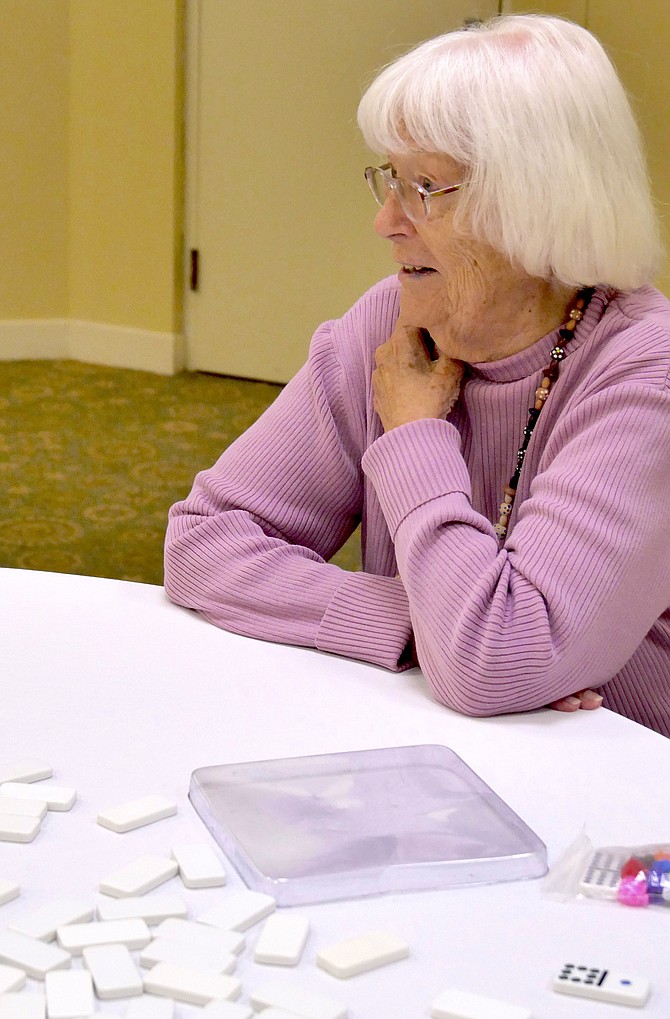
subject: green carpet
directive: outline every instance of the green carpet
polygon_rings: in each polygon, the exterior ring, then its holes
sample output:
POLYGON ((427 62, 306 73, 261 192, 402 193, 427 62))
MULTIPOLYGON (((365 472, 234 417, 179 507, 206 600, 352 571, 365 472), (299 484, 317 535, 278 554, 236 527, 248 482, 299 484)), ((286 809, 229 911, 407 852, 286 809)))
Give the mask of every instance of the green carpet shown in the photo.
MULTIPOLYGON (((171 504, 187 494, 197 471, 212 464, 224 448, 256 419, 277 396, 280 386, 188 372, 172 377, 64 361, 0 362, 0 478, 3 496, 0 506, 0 566, 81 574, 159 584, 163 582, 162 551, 167 512, 171 504)), ((348 569, 358 568, 358 540, 354 536, 333 561, 348 569)))

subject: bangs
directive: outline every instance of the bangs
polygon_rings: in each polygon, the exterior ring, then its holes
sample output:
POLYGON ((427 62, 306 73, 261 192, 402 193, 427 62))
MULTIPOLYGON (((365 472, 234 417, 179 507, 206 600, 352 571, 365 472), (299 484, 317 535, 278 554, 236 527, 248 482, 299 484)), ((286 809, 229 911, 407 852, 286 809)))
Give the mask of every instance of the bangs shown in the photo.
POLYGON ((463 165, 472 165, 474 153, 471 134, 464 111, 467 107, 463 100, 457 47, 444 47, 444 39, 436 39, 420 47, 421 53, 413 50, 401 60, 386 67, 368 88, 359 105, 358 124, 368 147, 379 154, 404 154, 420 151, 446 153, 463 165), (443 49, 439 66, 426 58, 426 50, 443 49))

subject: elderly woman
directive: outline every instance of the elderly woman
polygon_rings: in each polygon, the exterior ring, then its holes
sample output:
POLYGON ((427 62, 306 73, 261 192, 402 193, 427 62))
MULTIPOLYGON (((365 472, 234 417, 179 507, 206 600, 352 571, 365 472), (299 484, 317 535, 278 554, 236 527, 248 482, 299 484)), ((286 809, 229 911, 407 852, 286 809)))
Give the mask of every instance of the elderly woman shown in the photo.
POLYGON ((550 704, 564 709, 600 703, 670 736, 670 303, 650 285, 660 253, 639 136, 624 92, 602 47, 587 31, 567 21, 541 16, 511 16, 427 41, 383 70, 360 102, 359 121, 364 137, 385 163, 365 172, 379 209, 374 228, 389 243, 400 272, 369 290, 343 318, 323 324, 313 338, 308 362, 259 421, 198 478, 189 497, 171 510, 166 553, 166 592, 219 626, 259 638, 319 648, 397 670, 418 661, 436 699, 458 711, 477 716, 522 711, 550 704), (363 572, 345 572, 328 561, 361 521, 363 572))

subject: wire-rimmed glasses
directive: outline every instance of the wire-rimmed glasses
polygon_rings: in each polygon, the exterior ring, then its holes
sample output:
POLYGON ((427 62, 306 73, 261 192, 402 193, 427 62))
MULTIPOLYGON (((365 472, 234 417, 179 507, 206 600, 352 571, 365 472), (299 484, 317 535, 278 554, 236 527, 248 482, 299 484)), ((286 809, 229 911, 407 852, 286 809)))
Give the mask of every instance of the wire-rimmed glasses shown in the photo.
POLYGON ((403 211, 409 219, 415 222, 424 220, 428 217, 431 199, 437 197, 453 193, 464 187, 467 182, 463 182, 443 188, 430 191, 420 185, 394 175, 391 164, 387 163, 379 167, 367 166, 364 171, 366 180, 373 196, 379 205, 383 206, 390 190, 394 190, 403 211))

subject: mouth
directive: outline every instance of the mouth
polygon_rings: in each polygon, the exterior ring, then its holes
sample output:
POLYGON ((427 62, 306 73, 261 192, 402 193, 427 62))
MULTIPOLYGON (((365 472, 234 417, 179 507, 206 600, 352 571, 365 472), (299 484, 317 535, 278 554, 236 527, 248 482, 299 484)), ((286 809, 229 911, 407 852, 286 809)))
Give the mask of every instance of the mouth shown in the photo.
POLYGON ((402 264, 400 274, 403 277, 417 277, 433 274, 437 271, 431 267, 409 264, 402 264))

